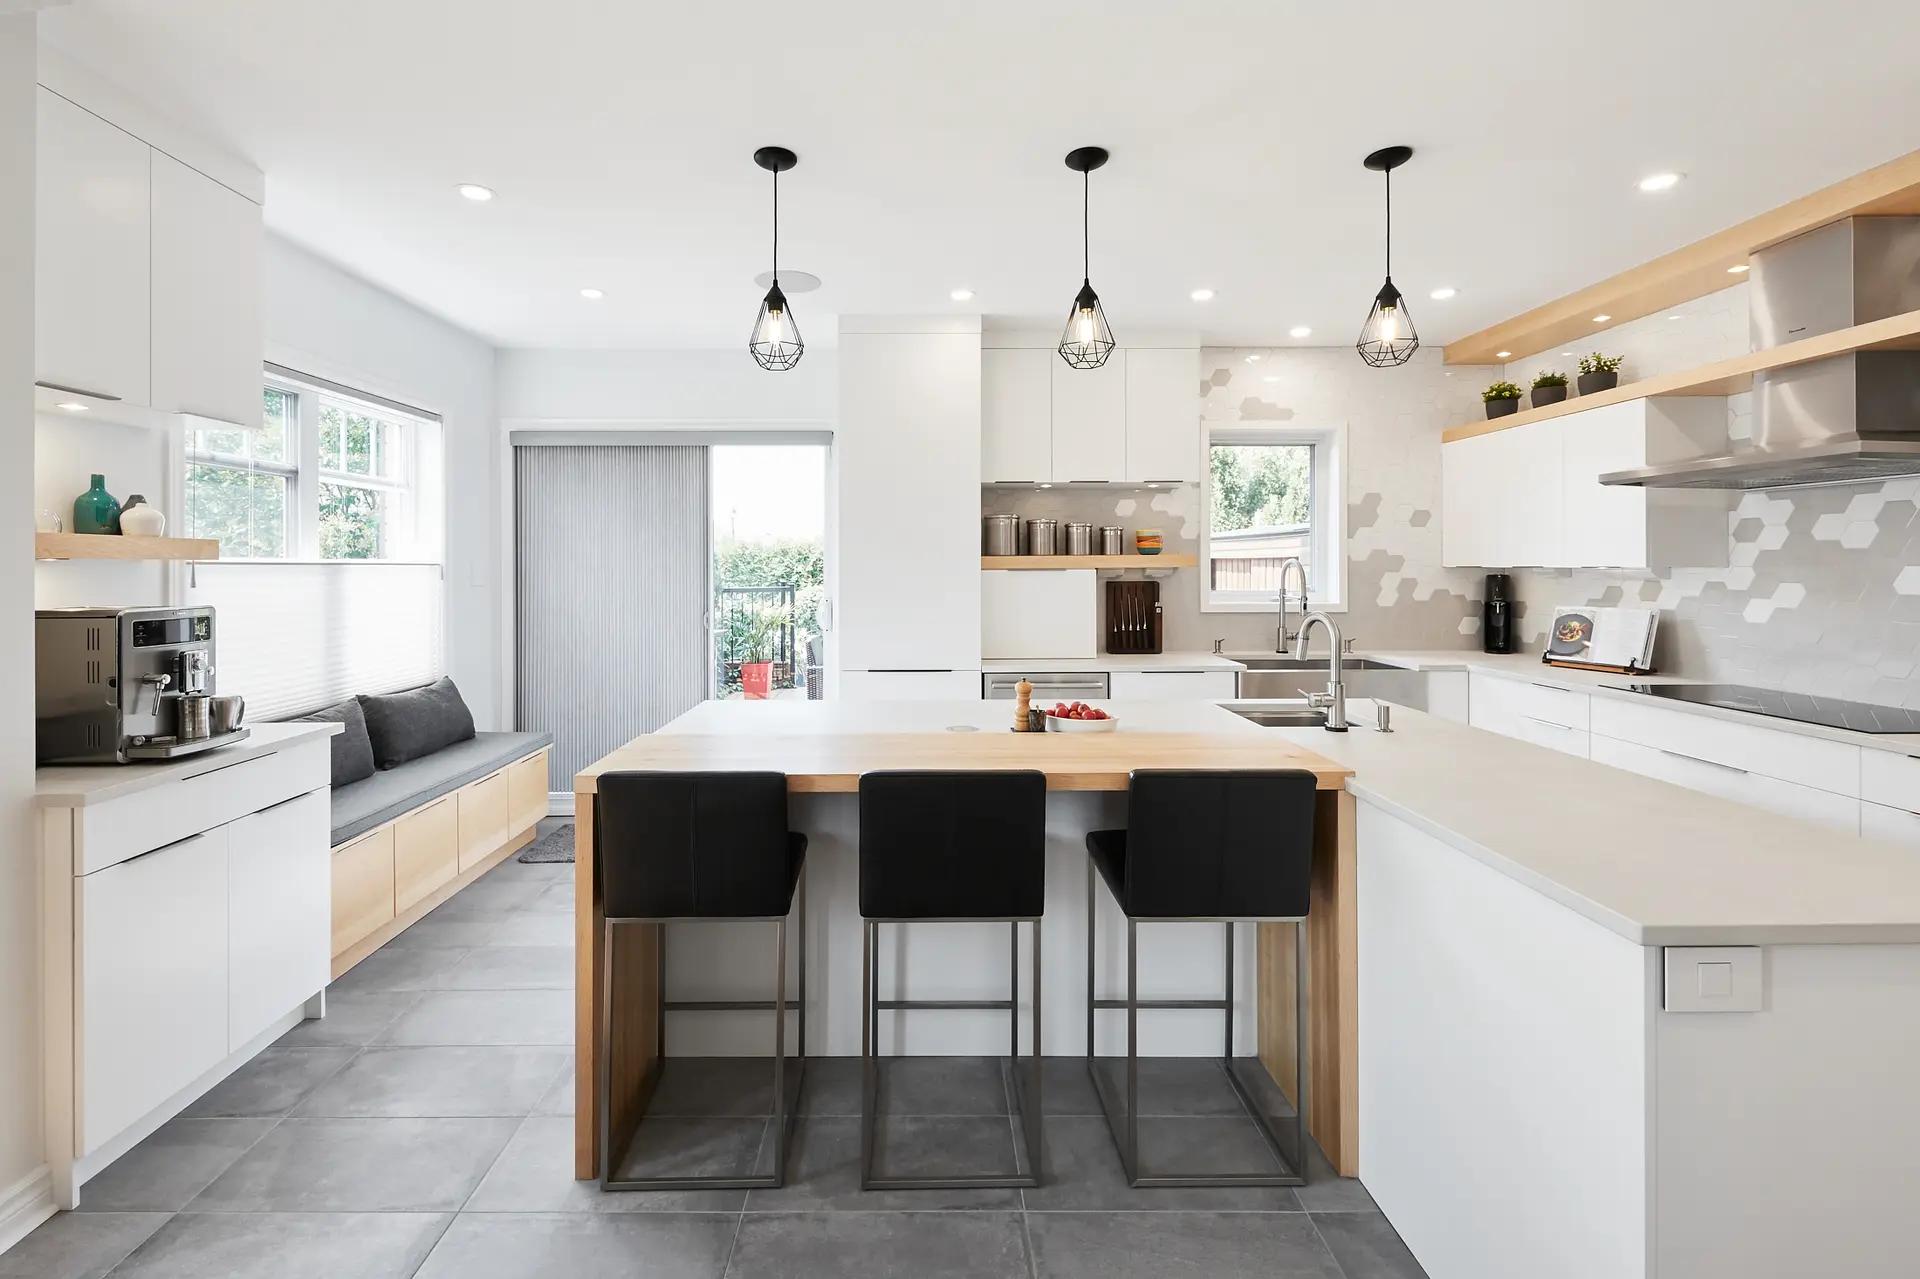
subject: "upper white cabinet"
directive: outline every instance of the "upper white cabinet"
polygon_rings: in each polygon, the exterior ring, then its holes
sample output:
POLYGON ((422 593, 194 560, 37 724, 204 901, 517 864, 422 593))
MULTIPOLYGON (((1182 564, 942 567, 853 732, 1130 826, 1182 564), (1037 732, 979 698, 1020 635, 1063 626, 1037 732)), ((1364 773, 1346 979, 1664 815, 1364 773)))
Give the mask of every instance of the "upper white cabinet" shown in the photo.
POLYGON ((1052 367, 1061 363, 1053 350, 1037 348, 984 349, 981 354, 982 436, 982 480, 987 481, 1018 481, 1052 477, 1052 367))
POLYGON ((251 427, 260 425, 263 411, 260 377, 263 355, 261 286, 262 222, 260 206, 161 152, 152 153, 152 406, 163 411, 186 413, 251 427))
POLYGON ((1052 365, 1052 479, 1058 482, 1093 481, 1119 481, 1127 478, 1126 432, 1128 352, 1116 352, 1098 369, 1075 369, 1056 357, 1052 365))
POLYGON ((1126 352, 1126 477, 1131 480, 1178 482, 1198 481, 1200 472, 1199 352, 1188 349, 1137 349, 1126 352))
POLYGON ((1601 485, 1599 476, 1725 446, 1725 400, 1708 396, 1631 401, 1442 444, 1443 560, 1447 566, 1668 568, 1722 566, 1728 555, 1727 497, 1720 492, 1601 485))
POLYGON ((150 394, 149 300, 150 296, 150 149, 146 143, 43 87, 37 91, 36 148, 36 377, 42 384, 104 400, 146 405, 150 394))

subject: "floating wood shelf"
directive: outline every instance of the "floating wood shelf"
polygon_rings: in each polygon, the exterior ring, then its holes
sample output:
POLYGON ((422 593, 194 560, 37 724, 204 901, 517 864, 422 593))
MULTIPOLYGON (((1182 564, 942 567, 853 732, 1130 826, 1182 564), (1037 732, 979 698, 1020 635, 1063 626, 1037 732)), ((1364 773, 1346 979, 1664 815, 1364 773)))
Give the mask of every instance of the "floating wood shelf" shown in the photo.
POLYGON ((1442 432, 1443 443, 1461 440, 1632 400, 1668 396, 1726 396, 1750 390, 1754 373, 1806 363, 1861 350, 1920 349, 1920 311, 1913 311, 1674 373, 1662 375, 1499 418, 1459 425, 1442 432))
POLYGON ((981 556, 982 570, 1105 569, 1172 569, 1193 567, 1198 563, 1194 555, 1167 553, 1144 555, 1135 553, 1118 555, 1049 555, 981 556))
POLYGON ((183 560, 210 561, 219 559, 219 542, 213 539, 35 532, 35 557, 39 560, 99 559, 133 561, 183 560))
POLYGON ((1728 268, 1744 264, 1754 252, 1847 217, 1920 214, 1920 151, 1915 151, 1767 212, 1680 249, 1446 345, 1444 357, 1447 364, 1502 364, 1501 350, 1523 358, 1553 347, 1577 344, 1596 331, 1594 315, 1608 315, 1605 327, 1641 318, 1737 284, 1745 276, 1730 274, 1728 268))

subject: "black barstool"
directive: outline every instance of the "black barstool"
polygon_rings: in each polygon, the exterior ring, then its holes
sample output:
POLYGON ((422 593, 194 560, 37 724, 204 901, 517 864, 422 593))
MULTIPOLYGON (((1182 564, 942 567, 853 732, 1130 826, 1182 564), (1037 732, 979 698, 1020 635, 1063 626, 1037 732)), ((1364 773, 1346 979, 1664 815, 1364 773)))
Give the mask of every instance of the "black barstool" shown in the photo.
POLYGON ((1087 1054, 1089 1070, 1132 1187, 1279 1186, 1304 1184, 1307 1089, 1307 934, 1316 796, 1315 774, 1300 770, 1225 772, 1141 769, 1130 774, 1127 829, 1094 831, 1087 834, 1088 972, 1087 1054), (1222 1067, 1241 1106, 1256 1123, 1284 1172, 1151 1174, 1141 1167, 1138 1138, 1138 1014, 1140 1009, 1223 1009, 1226 1022, 1222 1067), (1297 1081, 1291 1149, 1286 1151, 1264 1107, 1250 1096, 1234 1067, 1234 929, 1237 922, 1296 922, 1297 1081), (1139 1000, 1137 996, 1137 925, 1141 922, 1217 922, 1226 925, 1224 998, 1139 1000), (1127 919, 1126 998, 1097 999, 1095 981, 1095 869, 1127 919), (1100 1009, 1124 1009, 1127 1014, 1125 1126, 1115 1119, 1115 1102, 1094 1056, 1094 1014, 1100 1009))
POLYGON ((603 995, 601 1014, 602 1069, 600 1114, 602 1190, 778 1187, 783 1184, 792 1114, 786 1072, 787 919, 798 895, 800 946, 797 986, 799 1069, 792 1086, 795 1093, 804 1075, 806 1040, 806 837, 788 829, 786 776, 775 772, 618 772, 599 775, 595 819, 595 863, 606 920, 602 937, 603 995), (613 1150, 609 1107, 613 1024, 612 964, 616 929, 633 924, 656 924, 657 1041, 654 1076, 643 1084, 642 1095, 650 1095, 666 1059, 666 1014, 678 1011, 772 1011, 776 1014, 773 1077, 774 1169, 769 1173, 616 1178, 626 1152, 613 1150), (666 997, 665 933, 667 923, 693 920, 774 922, 777 957, 773 1000, 670 1001, 666 997))
POLYGON ((1040 922, 1044 907, 1045 776, 1037 771, 901 771, 864 774, 860 782, 859 886, 864 932, 863 971, 861 1183, 863 1189, 1021 1187, 1037 1186, 1041 1160, 1040 1055, 1041 1023, 1040 922), (878 1015, 880 1010, 1004 1010, 1009 1013, 1011 1037, 1008 1064, 1024 1139, 1027 1172, 882 1178, 874 1174, 878 1015), (1009 1000, 919 1000, 878 998, 877 946, 880 923, 1006 922, 1013 960, 1009 1000), (1019 1001, 1018 925, 1031 923, 1032 973, 1030 1080, 1023 1081, 1019 1067, 1019 1001))

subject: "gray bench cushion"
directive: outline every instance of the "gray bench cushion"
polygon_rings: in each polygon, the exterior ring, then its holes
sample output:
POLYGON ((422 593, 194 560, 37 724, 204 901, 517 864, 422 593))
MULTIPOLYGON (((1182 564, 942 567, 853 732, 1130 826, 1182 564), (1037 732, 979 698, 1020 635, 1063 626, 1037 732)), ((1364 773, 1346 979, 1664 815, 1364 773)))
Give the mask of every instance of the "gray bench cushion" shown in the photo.
POLYGON ((553 742, 551 733, 486 732, 332 791, 332 845, 336 846, 553 742))

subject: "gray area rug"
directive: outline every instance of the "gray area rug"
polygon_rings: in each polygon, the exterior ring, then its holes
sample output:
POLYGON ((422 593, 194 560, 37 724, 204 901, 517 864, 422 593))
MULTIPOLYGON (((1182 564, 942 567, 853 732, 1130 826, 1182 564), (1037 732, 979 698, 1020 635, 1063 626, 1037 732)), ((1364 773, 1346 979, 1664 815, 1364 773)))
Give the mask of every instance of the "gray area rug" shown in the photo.
POLYGON ((569 822, 537 838, 520 853, 516 860, 523 863, 570 863, 574 861, 574 846, 575 832, 573 824, 569 822))

